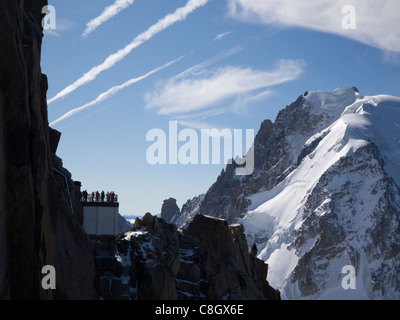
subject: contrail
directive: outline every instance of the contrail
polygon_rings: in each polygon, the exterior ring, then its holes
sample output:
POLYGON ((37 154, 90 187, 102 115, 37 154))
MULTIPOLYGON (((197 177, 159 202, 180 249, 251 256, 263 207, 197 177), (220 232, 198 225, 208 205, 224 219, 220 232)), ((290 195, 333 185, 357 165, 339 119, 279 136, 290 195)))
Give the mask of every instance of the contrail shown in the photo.
POLYGON ((189 0, 185 6, 177 9, 174 13, 166 15, 165 17, 161 19, 144 32, 140 34, 129 44, 124 48, 106 58, 106 60, 101 64, 94 67, 80 78, 72 84, 64 89, 55 96, 47 101, 48 105, 55 101, 74 91, 81 86, 92 81, 102 72, 114 66, 119 61, 128 55, 131 51, 150 39, 157 34, 176 23, 176 22, 185 20, 188 15, 200 7, 205 5, 210 0, 189 0))
POLYGON ((92 32, 98 27, 102 24, 116 15, 120 12, 128 7, 133 4, 135 0, 116 0, 114 4, 111 5, 106 7, 101 14, 101 15, 95 18, 88 22, 85 30, 82 35, 85 37, 92 32))
POLYGON ((175 60, 171 61, 167 63, 162 66, 152 70, 144 75, 136 78, 133 78, 120 85, 115 86, 104 92, 100 94, 97 98, 90 102, 80 107, 74 109, 66 113, 54 121, 50 123, 50 126, 53 126, 58 123, 69 118, 77 113, 97 104, 98 104, 107 99, 115 94, 119 91, 148 77, 168 67, 184 58, 184 56, 182 56, 175 60))

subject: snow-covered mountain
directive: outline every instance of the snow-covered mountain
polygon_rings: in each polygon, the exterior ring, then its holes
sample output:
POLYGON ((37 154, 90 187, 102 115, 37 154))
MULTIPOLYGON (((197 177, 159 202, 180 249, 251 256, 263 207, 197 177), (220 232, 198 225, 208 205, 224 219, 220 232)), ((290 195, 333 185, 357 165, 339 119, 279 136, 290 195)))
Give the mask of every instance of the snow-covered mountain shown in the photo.
MULTIPOLYGON (((212 215, 243 224, 249 244, 256 243, 258 247, 259 257, 269 264, 268 280, 272 286, 280 290, 284 299, 317 299, 352 298, 357 299, 400 298, 400 98, 385 95, 367 96, 360 94, 356 88, 340 88, 329 93, 316 91, 306 93, 279 113, 275 122, 264 121, 255 139, 255 170, 252 176, 235 176, 233 166, 228 166, 207 193, 198 208, 197 213, 212 215), (346 274, 342 273, 344 266, 354 266, 356 288, 346 290, 341 286, 346 274)), ((187 220, 193 219, 192 211, 187 220)))
POLYGON ((250 242, 255 241, 261 250, 259 257, 265 260, 270 266, 269 282, 281 290, 287 298, 383 298, 400 298, 400 189, 400 99, 388 96, 363 96, 357 93, 353 102, 347 99, 352 93, 344 88, 329 94, 318 92, 310 93, 305 99, 304 107, 312 107, 314 113, 329 112, 337 119, 334 123, 317 133, 304 144, 305 149, 318 141, 292 172, 274 188, 251 197, 252 204, 242 220, 250 242), (356 289, 347 291, 342 288, 342 268, 347 265, 354 266, 356 271, 356 289))

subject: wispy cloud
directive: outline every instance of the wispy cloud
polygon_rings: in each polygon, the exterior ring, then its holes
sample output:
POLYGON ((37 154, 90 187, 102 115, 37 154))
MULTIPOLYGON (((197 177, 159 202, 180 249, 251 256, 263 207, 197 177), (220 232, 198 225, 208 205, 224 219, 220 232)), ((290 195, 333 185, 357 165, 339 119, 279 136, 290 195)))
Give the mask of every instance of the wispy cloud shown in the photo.
MULTIPOLYGON (((256 70, 233 66, 229 66, 210 71, 205 71, 196 76, 190 75, 178 78, 173 78, 161 84, 158 84, 158 90, 145 94, 146 108, 156 110, 159 115, 181 115, 196 112, 217 106, 221 102, 231 98, 236 98, 242 95, 250 94, 262 89, 282 83, 296 79, 301 75, 305 67, 305 62, 301 60, 280 60, 274 70, 270 71, 256 70)), ((266 92, 258 99, 266 95, 266 92)))
POLYGON ((88 35, 101 25, 116 15, 120 12, 128 7, 133 4, 135 0, 116 0, 114 4, 111 5, 106 7, 101 14, 97 17, 88 22, 85 30, 82 35, 84 38, 88 35))
POLYGON ((220 40, 233 32, 234 31, 230 31, 222 33, 221 33, 216 36, 213 41, 214 42, 220 40))
POLYGON ((189 128, 196 129, 196 130, 203 129, 219 129, 227 128, 222 126, 215 124, 209 122, 209 118, 225 114, 230 111, 228 107, 220 107, 222 108, 217 108, 209 110, 202 111, 197 113, 189 114, 178 115, 174 115, 174 117, 178 122, 180 124, 189 128))
POLYGON ((66 18, 59 17, 57 18, 56 29, 44 29, 43 32, 45 36, 57 36, 57 37, 61 35, 61 33, 70 31, 71 30, 75 27, 75 22, 71 20, 66 18))
POLYGON ((174 13, 166 15, 165 17, 161 19, 144 32, 140 34, 130 43, 125 47, 117 52, 107 57, 103 63, 94 67, 73 83, 61 91, 52 98, 47 101, 49 104, 69 94, 84 85, 92 81, 102 72, 114 66, 115 64, 123 59, 135 49, 145 42, 149 40, 157 34, 176 23, 177 22, 185 20, 189 14, 208 3, 209 0, 189 0, 185 6, 177 9, 174 13))
POLYGON ((238 114, 238 115, 242 115, 246 114, 248 107, 256 102, 265 100, 272 96, 274 93, 274 91, 270 89, 267 89, 263 91, 254 95, 250 94, 240 95, 236 100, 232 106, 231 109, 232 112, 238 114))
POLYGON ((232 48, 226 50, 194 66, 189 68, 181 73, 172 78, 176 80, 200 73, 200 72, 204 71, 204 69, 216 63, 225 59, 242 51, 244 49, 239 45, 232 48))
POLYGON ((154 69, 142 76, 135 78, 133 78, 120 85, 115 86, 104 92, 100 94, 97 98, 90 102, 80 107, 74 109, 66 113, 51 123, 50 122, 50 126, 53 126, 88 108, 96 105, 104 101, 114 95, 121 90, 134 84, 168 67, 184 58, 182 55, 182 57, 167 63, 160 67, 154 69))
POLYGON ((257 0, 229 0, 229 14, 238 19, 244 20, 252 23, 257 22, 270 25, 274 25, 286 27, 300 27, 338 35, 352 39, 367 45, 395 52, 400 54, 400 21, 398 17, 400 10, 400 1, 396 0, 353 0, 349 2, 348 0, 321 0, 317 1, 279 0, 271 0, 267 1, 257 0), (356 10, 356 29, 347 30, 342 27, 342 21, 345 16, 342 12, 344 5, 352 5, 356 10))

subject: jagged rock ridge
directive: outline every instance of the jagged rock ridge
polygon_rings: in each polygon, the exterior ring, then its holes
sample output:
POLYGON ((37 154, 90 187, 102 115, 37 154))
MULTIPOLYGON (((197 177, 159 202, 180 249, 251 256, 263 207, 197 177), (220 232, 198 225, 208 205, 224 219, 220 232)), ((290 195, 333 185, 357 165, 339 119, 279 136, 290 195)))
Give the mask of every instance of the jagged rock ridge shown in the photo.
POLYGON ((265 299, 280 299, 280 294, 267 283, 267 265, 253 255, 249 255, 246 239, 243 233, 243 227, 239 225, 228 226, 227 221, 201 215, 197 215, 185 231, 178 231, 176 226, 147 213, 142 219, 137 219, 135 225, 131 231, 121 235, 117 241, 117 258, 121 266, 119 273, 113 275, 121 278, 125 285, 129 285, 129 299, 136 300, 201 300, 206 299, 210 300, 265 299))

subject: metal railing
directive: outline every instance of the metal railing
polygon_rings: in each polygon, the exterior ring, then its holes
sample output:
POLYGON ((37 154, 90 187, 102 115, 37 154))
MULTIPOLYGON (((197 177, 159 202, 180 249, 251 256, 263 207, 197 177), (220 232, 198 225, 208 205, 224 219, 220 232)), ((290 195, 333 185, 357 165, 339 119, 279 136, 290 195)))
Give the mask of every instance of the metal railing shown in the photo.
POLYGON ((118 203, 118 195, 114 193, 92 193, 85 195, 83 192, 81 195, 81 202, 100 203, 118 203))

